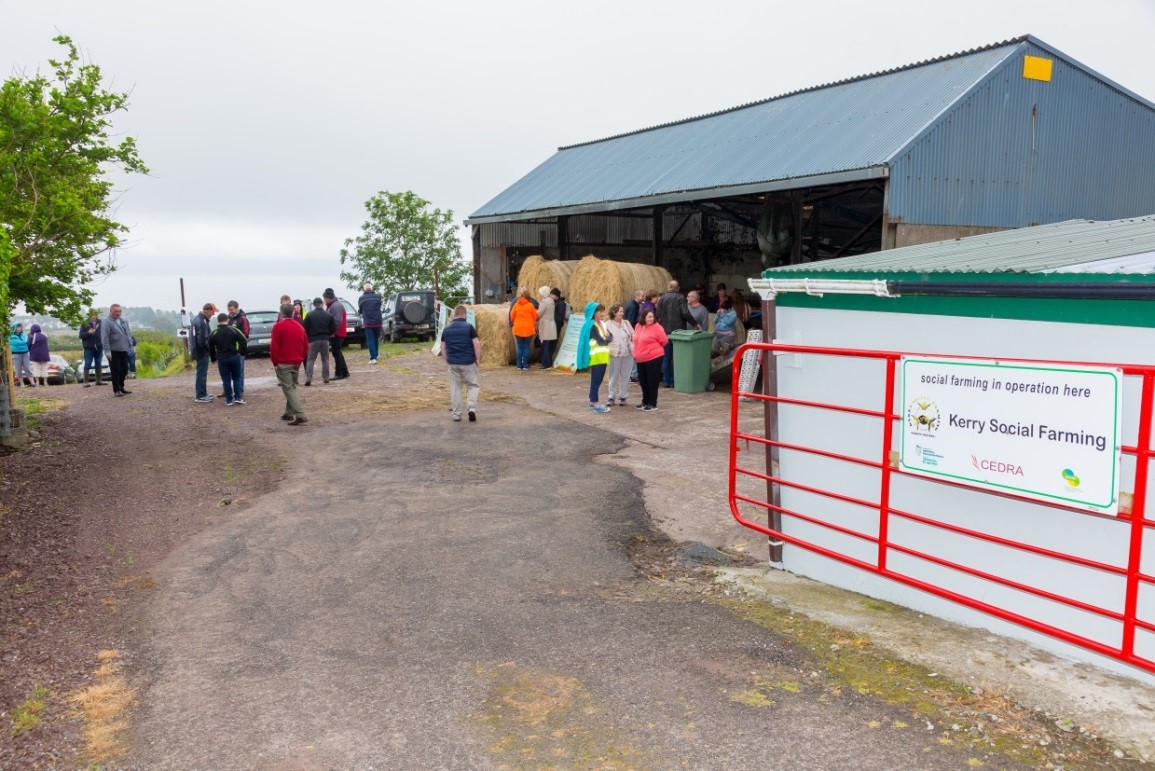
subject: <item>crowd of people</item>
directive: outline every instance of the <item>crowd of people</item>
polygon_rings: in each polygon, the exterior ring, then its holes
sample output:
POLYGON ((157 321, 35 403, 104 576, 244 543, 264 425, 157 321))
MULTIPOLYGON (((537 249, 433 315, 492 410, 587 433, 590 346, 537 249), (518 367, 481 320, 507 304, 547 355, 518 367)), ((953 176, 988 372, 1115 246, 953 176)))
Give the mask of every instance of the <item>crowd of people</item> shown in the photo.
MULTIPOLYGON (((739 290, 728 293, 725 284, 718 284, 717 293, 704 302, 705 289, 695 289, 683 295, 677 280, 670 280, 665 292, 637 289, 628 303, 612 305, 608 310, 601 303, 591 302, 585 306, 579 333, 575 367, 590 372, 589 408, 598 413, 608 413, 611 407, 628 405, 630 383, 637 383, 641 392, 637 410, 651 412, 658 410, 658 392, 661 387, 674 388, 674 347, 670 334, 681 329, 706 330, 710 327, 710 314, 714 313, 714 351, 727 352, 735 346, 737 320, 750 321, 750 308, 739 290), (603 382, 606 387, 606 398, 601 397, 603 382)), ((536 300, 527 288, 522 287, 510 308, 509 319, 516 345, 516 366, 519 371, 529 371, 533 340, 540 341, 540 365, 543 370, 551 367, 559 331, 568 316, 569 310, 558 289, 542 286, 536 300)))

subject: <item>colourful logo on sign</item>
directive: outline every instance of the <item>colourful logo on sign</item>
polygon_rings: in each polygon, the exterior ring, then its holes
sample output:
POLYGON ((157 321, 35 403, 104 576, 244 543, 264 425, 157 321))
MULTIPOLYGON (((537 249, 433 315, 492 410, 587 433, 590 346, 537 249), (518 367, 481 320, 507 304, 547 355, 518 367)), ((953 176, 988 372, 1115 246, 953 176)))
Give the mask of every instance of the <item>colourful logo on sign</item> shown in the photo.
POLYGON ((940 415, 936 404, 932 401, 923 397, 915 398, 908 406, 907 413, 907 421, 914 435, 933 436, 940 424, 940 415))
POLYGON ((1080 483, 1079 477, 1070 469, 1063 469, 1062 476, 1071 488, 1078 487, 1080 483))

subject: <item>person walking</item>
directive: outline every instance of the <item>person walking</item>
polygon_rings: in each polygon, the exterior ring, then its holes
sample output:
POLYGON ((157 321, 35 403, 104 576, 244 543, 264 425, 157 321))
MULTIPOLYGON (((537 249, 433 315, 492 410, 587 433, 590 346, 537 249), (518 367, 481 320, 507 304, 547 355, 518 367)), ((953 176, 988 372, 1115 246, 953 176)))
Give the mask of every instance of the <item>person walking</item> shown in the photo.
POLYGON ((454 309, 452 321, 443 329, 439 355, 446 360, 448 368, 452 414, 452 421, 460 422, 462 414, 461 393, 463 387, 467 389, 466 405, 469 422, 477 422, 476 409, 479 392, 478 368, 481 352, 481 343, 475 328, 467 322, 467 309, 465 305, 459 305, 454 309))
POLYGON ((657 400, 667 336, 664 329, 656 320, 656 313, 652 310, 646 310, 634 330, 633 347, 633 356, 637 363, 639 383, 642 391, 641 403, 634 408, 654 412, 657 408, 657 400))
POLYGON ((633 326, 624 318, 625 308, 620 304, 613 304, 609 310, 609 316, 606 325, 611 336, 610 351, 610 361, 608 369, 607 404, 613 406, 616 393, 619 406, 627 405, 628 387, 634 367, 632 351, 633 343, 633 326))
POLYGON ((222 313, 217 316, 218 326, 210 335, 210 357, 218 366, 224 389, 225 406, 232 406, 236 404, 245 404, 243 397, 243 367, 247 344, 247 339, 239 325, 235 326, 231 323, 230 314, 222 313))
POLYGON ((527 289, 522 288, 518 298, 511 308, 510 317, 516 345, 516 362, 518 371, 528 371, 530 352, 533 339, 536 333, 537 317, 537 312, 532 303, 527 289))
POLYGON ((103 350, 100 346, 100 326, 101 322, 98 312, 93 309, 87 322, 80 326, 79 335, 83 350, 83 362, 80 374, 84 388, 92 386, 88 381, 88 372, 95 367, 95 385, 102 385, 103 355, 103 350))
MULTIPOLYGON (((108 354, 113 392, 114 397, 122 397, 132 393, 123 387, 128 373, 128 354, 132 347, 132 337, 128 321, 122 318, 122 307, 114 302, 109 309, 109 315, 101 322, 101 348, 108 354)), ((202 379, 201 388, 205 388, 202 379)))
POLYGON ((579 337, 576 364, 578 370, 588 367, 591 373, 589 395, 590 409, 599 413, 609 412, 611 408, 600 404, 599 390, 610 360, 610 345, 612 337, 604 321, 605 307, 598 302, 589 302, 586 307, 584 323, 579 337))
POLYGON ((334 290, 330 288, 326 288, 323 293, 324 302, 336 325, 333 334, 330 338, 330 347, 334 362, 334 373, 333 380, 340 380, 347 379, 350 373, 342 350, 347 333, 347 315, 343 304, 337 300, 334 290))
POLYGON ((369 365, 376 365, 378 361, 379 344, 381 332, 383 325, 381 296, 375 292, 371 284, 365 283, 363 293, 358 301, 358 311, 362 317, 362 325, 369 354, 369 365))
POLYGON ((49 345, 47 336, 41 331, 41 327, 37 324, 33 323, 30 328, 28 339, 28 352, 34 384, 42 386, 47 386, 48 366, 50 359, 49 345))
POLYGON ((672 279, 668 284, 667 292, 662 295, 658 301, 656 309, 656 318, 662 326, 667 336, 662 366, 662 381, 666 388, 674 388, 673 343, 667 338, 673 331, 695 327, 698 323, 690 312, 686 298, 679 292, 679 283, 672 279))
POLYGON ((214 397, 207 392, 207 376, 210 360, 210 347, 209 338, 212 332, 210 321, 216 306, 211 303, 205 303, 201 312, 192 319, 190 330, 190 353, 196 364, 195 381, 195 401, 199 403, 211 403, 214 397))
POLYGON ((297 321, 293 319, 293 306, 289 303, 283 303, 279 310, 281 318, 275 323, 272 329, 269 356, 274 367, 277 379, 286 399, 286 404, 281 418, 296 426, 308 422, 297 391, 297 386, 300 367, 307 354, 309 345, 304 327, 297 321))
POLYGON ((13 374, 16 386, 21 388, 24 384, 23 380, 27 377, 29 386, 36 385, 31 369, 31 361, 29 355, 28 341, 24 334, 23 323, 14 323, 11 327, 9 342, 10 348, 13 358, 13 374))
POLYGON ((305 366, 305 386, 310 386, 313 379, 316 360, 319 354, 321 359, 323 383, 328 384, 330 379, 329 352, 330 341, 335 332, 336 323, 332 316, 323 306, 323 299, 319 297, 313 300, 313 308, 305 317, 302 323, 305 331, 308 343, 307 360, 305 366))
POLYGON ((539 297, 539 304, 537 310, 537 324, 536 331, 541 344, 540 355, 540 367, 544 370, 549 369, 552 365, 554 347, 558 338, 558 330, 555 318, 555 305, 549 286, 543 286, 538 289, 539 297))

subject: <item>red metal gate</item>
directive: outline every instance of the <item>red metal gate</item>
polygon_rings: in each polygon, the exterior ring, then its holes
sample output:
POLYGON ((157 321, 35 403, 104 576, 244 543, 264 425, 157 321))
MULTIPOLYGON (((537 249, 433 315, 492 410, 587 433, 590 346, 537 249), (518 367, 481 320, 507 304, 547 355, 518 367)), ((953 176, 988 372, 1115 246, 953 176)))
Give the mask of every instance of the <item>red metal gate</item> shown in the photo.
MULTIPOLYGON (((894 422, 902 419, 895 406, 896 365, 902 356, 926 354, 756 343, 741 346, 738 358, 748 350, 759 351, 767 364, 784 354, 878 360, 886 370, 874 409, 779 396, 774 367, 769 366, 762 393, 739 390, 739 369, 735 367, 731 396, 729 498, 732 514, 740 524, 771 537, 773 543, 792 545, 893 580, 1155 673, 1155 658, 1136 654, 1136 632, 1155 633, 1155 601, 1155 575, 1143 571, 1144 532, 1155 528, 1155 521, 1146 517, 1146 504, 1151 448, 1152 404, 1155 393, 1155 366, 1014 359, 1029 364, 1113 367, 1141 383, 1136 444, 1122 446, 1123 454, 1134 459, 1135 469, 1132 490, 1130 506, 1121 506, 1118 518, 1086 513, 1063 505, 1044 503, 1005 493, 985 493, 1112 521, 1129 521, 1128 548, 1113 561, 1097 560, 1024 541, 979 531, 937 518, 934 512, 903 511, 891 504, 892 479, 904 474, 892 456, 894 422), (891 524, 898 521, 912 522, 959 536, 1115 576, 1121 581, 1123 596, 1115 609, 1069 597, 1047 588, 913 548, 890 538, 891 524), (991 584, 1026 593, 1118 624, 1122 630, 1116 645, 953 590, 888 566, 888 556, 905 555, 991 584), (882 441, 874 457, 857 457, 794 441, 781 441, 778 435, 776 413, 780 405, 851 414, 883 422, 882 441), (865 499, 782 478, 777 470, 780 451, 811 454, 842 463, 873 469, 880 475, 876 499, 865 499), (872 534, 824 519, 821 512, 792 510, 781 505, 782 490, 799 491, 862 508, 869 517, 878 516, 872 534), (872 560, 855 557, 788 532, 798 522, 871 545, 872 560), (767 524, 756 523, 742 513, 744 509, 767 513, 767 524), (752 479, 758 488, 765 482, 765 498, 747 492, 752 479), (1143 594, 1148 616, 1140 619, 1139 606, 1143 594), (762 447, 765 453, 749 452, 762 447)), ((966 487, 950 481, 937 480, 933 484, 966 487)))

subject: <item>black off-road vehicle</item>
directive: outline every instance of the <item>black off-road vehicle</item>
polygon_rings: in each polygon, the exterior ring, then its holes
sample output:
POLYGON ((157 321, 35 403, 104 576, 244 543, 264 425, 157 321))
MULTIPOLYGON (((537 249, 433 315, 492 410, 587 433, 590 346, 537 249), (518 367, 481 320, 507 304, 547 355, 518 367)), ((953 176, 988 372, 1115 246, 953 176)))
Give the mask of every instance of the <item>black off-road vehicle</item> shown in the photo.
POLYGON ((382 311, 383 323, 382 335, 395 344, 405 337, 416 337, 420 340, 432 341, 436 335, 435 295, 433 291, 419 290, 410 290, 397 293, 387 301, 382 311))

